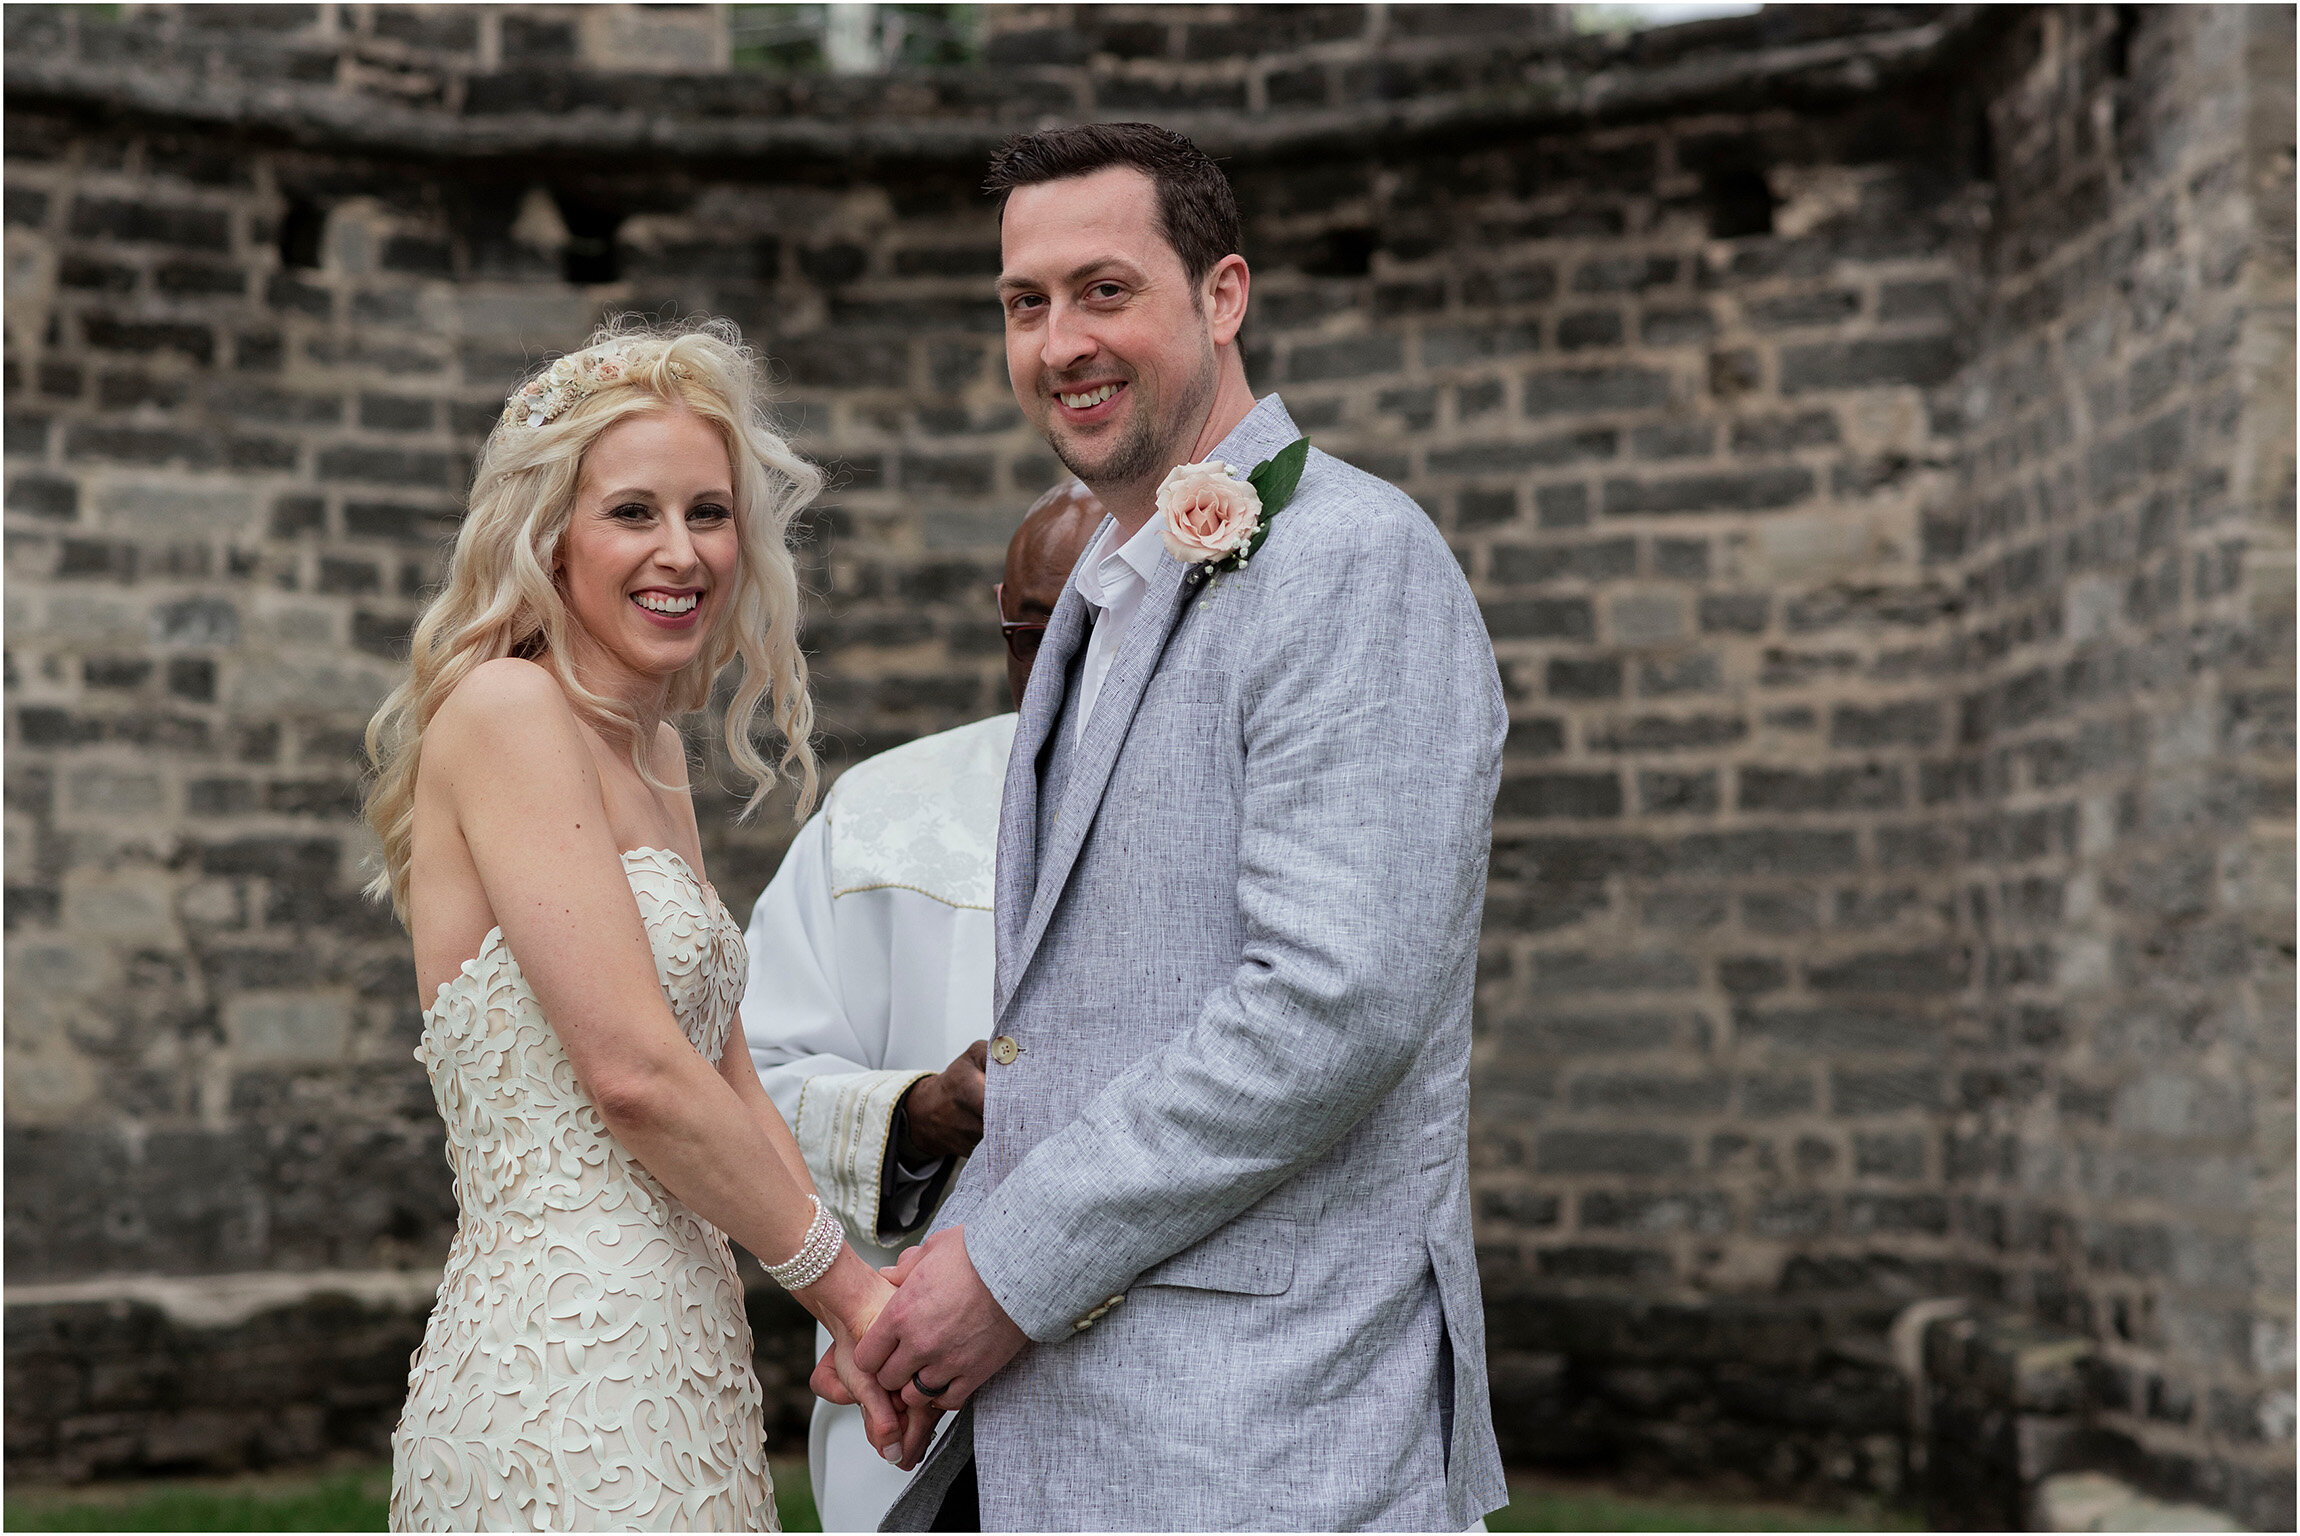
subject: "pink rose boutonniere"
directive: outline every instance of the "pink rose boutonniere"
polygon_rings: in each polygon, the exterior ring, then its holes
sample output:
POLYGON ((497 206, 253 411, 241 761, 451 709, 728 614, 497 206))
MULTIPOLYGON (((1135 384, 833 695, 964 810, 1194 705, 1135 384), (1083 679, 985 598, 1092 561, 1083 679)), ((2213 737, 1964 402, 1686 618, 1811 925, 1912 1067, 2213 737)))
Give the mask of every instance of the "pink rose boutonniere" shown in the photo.
POLYGON ((1240 479, 1220 460, 1178 465, 1163 481, 1155 497, 1162 542, 1168 553, 1194 568, 1188 578, 1193 584, 1223 570, 1242 570, 1267 537, 1270 519, 1291 499, 1304 469, 1309 443, 1301 437, 1240 479))

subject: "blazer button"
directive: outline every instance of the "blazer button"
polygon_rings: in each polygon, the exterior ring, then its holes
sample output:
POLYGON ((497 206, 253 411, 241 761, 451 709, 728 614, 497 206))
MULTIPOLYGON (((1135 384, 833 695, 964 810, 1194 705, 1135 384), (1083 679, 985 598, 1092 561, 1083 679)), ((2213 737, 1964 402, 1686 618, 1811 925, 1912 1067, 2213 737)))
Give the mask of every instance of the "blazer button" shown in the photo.
POLYGON ((1022 1048, 1014 1038, 1008 1035, 1001 1035, 992 1042, 989 1052, 992 1059, 1001 1066, 1011 1066, 1022 1052, 1022 1048))

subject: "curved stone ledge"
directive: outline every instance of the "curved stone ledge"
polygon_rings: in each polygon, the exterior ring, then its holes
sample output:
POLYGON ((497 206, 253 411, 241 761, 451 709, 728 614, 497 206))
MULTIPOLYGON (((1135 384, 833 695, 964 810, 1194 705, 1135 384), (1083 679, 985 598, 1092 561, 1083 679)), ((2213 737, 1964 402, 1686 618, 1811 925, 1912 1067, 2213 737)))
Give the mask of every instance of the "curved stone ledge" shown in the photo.
MULTIPOLYGON (((1015 90, 1003 101, 947 102, 935 75, 822 84, 837 114, 773 112, 794 94, 763 79, 747 104, 739 75, 695 78, 701 95, 687 111, 641 105, 678 93, 658 76, 558 76, 555 97, 633 101, 629 106, 486 112, 403 105, 328 83, 301 83, 266 76, 95 63, 15 46, 6 58, 5 89, 13 105, 77 108, 285 138, 294 143, 383 154, 466 160, 537 156, 751 158, 976 166, 1007 136, 1056 121, 1138 119, 1143 109, 1101 107, 1084 72, 1022 67, 1006 72, 1015 90), (1046 110, 1068 96, 1073 110, 1046 110)), ((1502 128, 1549 128, 1711 110, 1809 106, 1861 96, 1935 68, 1983 25, 1982 7, 1954 6, 1915 26, 1766 46, 1754 27, 1739 47, 1729 26, 1712 49, 1654 61, 1633 41, 1590 39, 1522 44, 1482 70, 1491 87, 1323 107, 1253 113, 1191 110, 1149 113, 1219 155, 1339 151, 1502 128)))
POLYGON ((441 1271, 436 1270, 318 1271, 299 1273, 254 1273, 197 1277, 115 1276, 45 1284, 7 1286, 0 1296, 9 1312, 28 1307, 133 1302, 154 1308, 179 1327, 215 1329, 237 1327, 264 1313, 328 1297, 344 1297, 372 1308, 426 1312, 436 1296, 441 1271))

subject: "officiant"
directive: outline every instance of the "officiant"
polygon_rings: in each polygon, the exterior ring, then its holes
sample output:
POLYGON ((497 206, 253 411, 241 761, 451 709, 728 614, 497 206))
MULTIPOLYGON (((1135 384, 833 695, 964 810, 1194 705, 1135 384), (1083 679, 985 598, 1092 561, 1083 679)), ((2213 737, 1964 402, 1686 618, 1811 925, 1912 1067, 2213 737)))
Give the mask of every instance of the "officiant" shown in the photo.
MULTIPOLYGON (((740 1015, 766 1091, 792 1127, 822 1199, 843 1221, 859 1254, 876 1264, 889 1264, 924 1231, 960 1166, 979 1140, 994 968, 993 863, 1003 781, 1018 716, 1007 713, 892 748, 847 770, 803 829, 754 909, 746 935, 751 967, 740 1015)), ((1012 695, 1019 705, 1042 632, 1079 553, 1103 518, 1102 508, 1082 484, 1068 479, 1035 502, 1011 541, 997 598, 1012 695)), ((865 1439, 859 1408, 816 1402, 808 1458, 824 1531, 872 1531, 910 1476, 879 1459, 865 1439)))

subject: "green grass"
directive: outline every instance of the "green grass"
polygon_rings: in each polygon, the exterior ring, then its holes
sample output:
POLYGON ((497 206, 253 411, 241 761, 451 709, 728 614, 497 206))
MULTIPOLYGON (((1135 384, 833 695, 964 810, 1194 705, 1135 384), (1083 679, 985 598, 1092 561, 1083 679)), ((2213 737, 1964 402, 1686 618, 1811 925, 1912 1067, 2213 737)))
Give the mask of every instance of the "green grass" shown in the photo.
POLYGON ((821 1524, 811 1489, 811 1480, 807 1462, 803 1459, 773 1462, 774 1489, 780 1522, 785 1532, 820 1532, 821 1524))
POLYGON ((9 1530, 69 1531, 156 1530, 201 1531, 380 1531, 386 1528, 390 1471, 386 1466, 351 1469, 326 1474, 192 1482, 124 1484, 73 1491, 10 1492, 4 1503, 4 1521, 9 1530))
MULTIPOLYGON (((258 1478, 157 1483, 147 1482, 8 1495, 1 1520, 9 1531, 379 1531, 386 1530, 390 1479, 388 1464, 320 1474, 279 1474, 258 1478)), ((786 1531, 817 1531, 820 1527, 804 1461, 775 1463, 773 1470, 778 1511, 786 1531)))
POLYGON ((1630 1493, 1605 1483, 1522 1474, 1511 1479, 1512 1504, 1486 1518, 1493 1532, 1633 1531, 1762 1531, 1807 1532, 1921 1530, 1924 1526, 1908 1512, 1866 1504, 1835 1510, 1672 1491, 1665 1493, 1630 1493))
MULTIPOLYGON (((196 1482, 123 1484, 68 1492, 52 1489, 7 1496, 3 1520, 10 1531, 176 1531, 379 1531, 385 1529, 390 1469, 368 1466, 320 1474, 276 1474, 258 1478, 196 1482)), ((1513 1503, 1487 1520, 1492 1531, 1853 1531, 1922 1529, 1900 1513, 1870 1506, 1832 1512, 1799 1506, 1677 1495, 1624 1493, 1605 1484, 1540 1477, 1513 1478, 1513 1503)), ((773 1469, 782 1526, 793 1533, 820 1530, 804 1461, 777 1461, 773 1469)))

